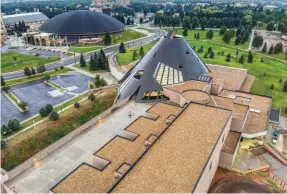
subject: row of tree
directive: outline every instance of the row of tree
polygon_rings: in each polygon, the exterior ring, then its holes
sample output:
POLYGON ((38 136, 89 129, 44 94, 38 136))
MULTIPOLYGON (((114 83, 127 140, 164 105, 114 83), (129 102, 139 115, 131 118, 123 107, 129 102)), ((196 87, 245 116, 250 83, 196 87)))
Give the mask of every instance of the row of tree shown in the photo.
MULTIPOLYGON (((96 52, 90 56, 89 69, 91 71, 104 70, 109 69, 108 59, 105 54, 103 50, 101 49, 98 53, 96 52)), ((86 67, 87 65, 86 61, 83 55, 84 54, 81 54, 80 59, 80 66, 82 67, 86 67)))
POLYGON ((35 70, 32 66, 31 68, 27 67, 24 68, 24 75, 28 77, 33 76, 31 75, 36 75, 36 71, 37 70, 37 73, 44 74, 42 73, 46 71, 44 64, 43 66, 43 64, 39 64, 36 68, 37 69, 35 70))
POLYGON ((16 22, 14 25, 14 31, 18 33, 26 32, 27 30, 27 28, 25 22, 22 20, 23 21, 19 21, 18 26, 16 22))

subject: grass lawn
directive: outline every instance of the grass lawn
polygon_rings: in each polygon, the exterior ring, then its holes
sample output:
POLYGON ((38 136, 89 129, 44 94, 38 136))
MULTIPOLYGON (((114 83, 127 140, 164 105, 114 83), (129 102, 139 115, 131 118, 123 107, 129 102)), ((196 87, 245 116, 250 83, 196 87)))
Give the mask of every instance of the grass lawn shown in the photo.
POLYGON ((96 95, 96 101, 91 101, 87 100, 81 103, 80 109, 71 108, 64 112, 60 114, 60 118, 58 121, 54 121, 46 120, 42 123, 36 126, 36 130, 29 130, 17 136, 8 142, 6 149, 1 149, 1 167, 8 171, 14 168, 40 151, 55 142, 69 133, 75 129, 93 118, 106 110, 112 106, 117 93, 115 89, 110 90, 104 91, 100 94, 96 95))
POLYGON ((95 73, 109 72, 109 70, 108 69, 102 70, 90 71, 89 69, 90 63, 86 61, 86 66, 85 67, 81 67, 80 64, 78 64, 72 65, 75 67, 83 70, 86 71, 94 73, 95 73))
POLYGON ((258 51, 259 54, 265 55, 279 59, 284 60, 286 60, 287 63, 286 54, 285 53, 271 54, 270 54, 267 52, 265 53, 258 51))
POLYGON ((68 53, 69 52, 84 53, 93 51, 97 50, 101 50, 100 49, 105 47, 103 46, 94 46, 82 45, 84 46, 79 46, 75 47, 73 46, 68 49, 68 53))
POLYGON ((132 41, 130 40, 138 39, 144 37, 148 36, 147 35, 130 29, 127 29, 126 31, 119 33, 110 35, 112 36, 112 44, 117 44, 123 42, 132 41))
MULTIPOLYGON (((140 46, 136 46, 136 47, 129 48, 126 53, 119 53, 116 55, 118 64, 121 66, 130 64, 131 63, 139 59, 140 59, 139 53, 140 49, 140 46), (133 60, 133 51, 135 50, 137 51, 138 57, 137 56, 136 60, 133 60)), ((153 41, 148 44, 144 45, 143 46, 145 54, 157 43, 157 39, 156 41, 153 41)))
POLYGON ((59 60, 57 57, 41 58, 43 57, 36 56, 26 55, 14 52, 10 52, 6 53, 1 53, 1 69, 2 73, 13 72, 13 71, 22 70, 25 68, 23 67, 34 67, 40 64, 45 64, 53 62, 59 60))
POLYGON ((5 86, 8 85, 10 86, 19 84, 28 82, 36 80, 43 79, 44 77, 44 75, 48 75, 53 76, 60 74, 65 73, 69 71, 73 71, 72 69, 65 67, 62 69, 58 69, 58 71, 53 70, 45 72, 46 73, 41 74, 37 74, 33 76, 21 78, 20 79, 8 80, 4 82, 6 82, 5 86))
MULTIPOLYGON (((245 59, 245 63, 241 64, 233 59, 232 58, 230 63, 225 61, 226 57, 225 57, 229 52, 232 56, 236 56, 236 49, 230 48, 225 47, 202 41, 203 42, 197 41, 188 41, 191 46, 195 46, 196 50, 202 45, 204 49, 204 53, 197 53, 204 62, 208 64, 208 63, 227 66, 242 68, 248 69, 248 73, 252 75, 256 76, 255 81, 251 90, 251 92, 258 94, 272 96, 273 98, 273 107, 285 109, 287 105, 287 93, 282 92, 283 84, 287 76, 287 71, 286 64, 269 58, 265 58, 264 62, 260 62, 261 56, 253 53, 254 59, 252 64, 247 62, 247 58, 245 59), (211 47, 215 53, 215 58, 213 59, 209 58, 205 59, 203 57, 209 46, 211 47), (219 55, 216 53, 224 51, 224 56, 219 55), (274 84, 275 88, 271 91, 270 86, 274 84), (282 83, 278 82, 281 77, 283 79, 282 83), (267 76, 264 76, 264 72, 266 72, 267 76)), ((248 52, 239 51, 239 57, 242 53, 247 55, 248 52)), ((286 114, 282 110, 282 115, 286 117, 286 114)))

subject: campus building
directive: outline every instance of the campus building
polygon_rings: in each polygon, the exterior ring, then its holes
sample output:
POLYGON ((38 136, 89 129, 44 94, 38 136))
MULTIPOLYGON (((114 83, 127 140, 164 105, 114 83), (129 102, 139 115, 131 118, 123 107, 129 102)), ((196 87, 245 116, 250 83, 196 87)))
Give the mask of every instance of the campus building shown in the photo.
POLYGON ((247 74, 247 70, 213 65, 205 65, 192 50, 182 37, 169 33, 166 37, 159 41, 137 65, 127 73, 122 82, 116 104, 131 100, 135 103, 150 103, 154 104, 144 114, 131 123, 118 135, 113 138, 92 155, 90 159, 80 165, 51 188, 51 193, 98 193, 113 192, 117 193, 176 192, 189 192, 204 193, 208 192, 209 187, 218 166, 227 169, 231 169, 241 140, 245 138, 253 138, 266 135, 266 130, 269 125, 269 116, 272 103, 272 97, 253 94, 249 92, 255 78, 247 74))
POLYGON ((0 20, 1 30, 0 28, 1 36, 1 46, 6 40, 7 32, 5 26, 3 22, 2 16, 2 12, 0 16, 0 20))

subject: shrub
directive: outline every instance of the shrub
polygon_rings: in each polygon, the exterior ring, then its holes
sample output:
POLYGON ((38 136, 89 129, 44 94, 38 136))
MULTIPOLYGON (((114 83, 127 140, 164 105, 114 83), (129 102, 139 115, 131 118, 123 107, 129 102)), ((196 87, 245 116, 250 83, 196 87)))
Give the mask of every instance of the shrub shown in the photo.
POLYGON ((263 75, 265 78, 267 75, 267 73, 265 71, 263 75))
POLYGON ((10 133, 10 130, 4 123, 1 127, 1 135, 6 135, 10 133))
POLYGON ((60 69, 64 69, 64 67, 62 66, 60 66, 60 69))
POLYGON ((2 89, 6 92, 8 92, 10 90, 10 86, 4 86, 2 89))
POLYGON ((92 101, 96 99, 95 95, 93 93, 89 93, 91 94, 88 96, 88 99, 92 101))
POLYGON ((208 53, 205 53, 204 58, 208 58, 208 53))
POLYGON ((272 89, 274 89, 274 85, 273 83, 270 87, 270 89, 274 90, 272 89))
POLYGON ((1 149, 2 149, 6 148, 7 144, 7 142, 6 141, 1 139, 1 149))
POLYGON ((80 104, 77 102, 75 102, 74 105, 75 108, 80 108, 80 104))
POLYGON ((89 82, 88 84, 88 88, 91 89, 95 88, 95 84, 93 82, 89 82))
POLYGON ((46 80, 50 80, 50 75, 44 75, 44 79, 46 80))
POLYGON ((281 79, 280 77, 279 82, 282 83, 282 78, 281 79))
POLYGON ((55 71, 58 71, 58 68, 55 68, 55 71))
POLYGON ((46 117, 48 114, 47 110, 45 108, 41 107, 39 111, 40 116, 42 117, 46 117))
POLYGON ((46 104, 45 108, 47 112, 47 114, 51 113, 53 109, 53 106, 50 104, 46 104))
POLYGON ((8 126, 11 130, 15 131, 20 129, 20 122, 16 119, 12 120, 9 120, 8 122, 8 126))
POLYGON ((55 121, 59 119, 59 114, 55 111, 53 110, 49 115, 49 119, 53 121, 55 121))
POLYGON ((18 105, 22 110, 26 110, 26 109, 28 105, 28 103, 27 102, 22 100, 22 101, 19 102, 18 105))

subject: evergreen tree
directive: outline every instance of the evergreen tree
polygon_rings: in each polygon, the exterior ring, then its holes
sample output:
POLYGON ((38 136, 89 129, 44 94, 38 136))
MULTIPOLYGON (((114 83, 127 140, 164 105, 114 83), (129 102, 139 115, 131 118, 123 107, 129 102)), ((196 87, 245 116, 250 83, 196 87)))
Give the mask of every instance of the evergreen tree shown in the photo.
POLYGON ((214 58, 214 52, 212 50, 209 57, 211 58, 214 58))
POLYGON ((90 64, 89 69, 90 71, 94 71, 97 70, 96 62, 92 54, 90 57, 90 64))
POLYGON ((141 46, 139 54, 141 57, 142 59, 144 56, 144 50, 143 46, 141 46))
POLYGON ((206 34, 206 38, 211 40, 212 39, 214 34, 212 30, 210 29, 206 34))
POLYGON ((274 50, 274 48, 272 44, 270 48, 269 49, 269 53, 268 51, 269 54, 273 54, 274 50))
POLYGON ((244 64, 244 59, 245 61, 244 56, 243 54, 242 54, 239 59, 239 63, 244 64))
POLYGON ((280 42, 276 44, 274 48, 274 54, 277 54, 283 52, 283 44, 280 42))
POLYGON ((219 34, 221 36, 223 36, 227 31, 227 27, 226 26, 222 26, 220 29, 219 34))
POLYGON ((31 69, 31 74, 34 75, 36 74, 36 72, 34 68, 32 66, 31 69))
POLYGON ((43 64, 39 64, 37 67, 37 72, 43 74, 44 71, 45 73, 45 69, 46 70, 44 65, 43 64))
POLYGON ((262 51, 264 54, 267 50, 267 43, 265 42, 263 46, 262 51))
POLYGON ((24 70, 24 75, 30 77, 32 75, 30 69, 27 67, 25 67, 24 70))
POLYGON ((228 31, 223 35, 222 39, 225 44, 229 44, 232 37, 231 33, 228 31))
POLYGON ((236 51, 236 56, 240 55, 239 54, 239 51, 237 49, 236 51))
POLYGON ((205 53, 204 58, 208 58, 208 53, 205 53))
POLYGON ((248 63, 253 63, 253 56, 251 52, 252 51, 249 51, 248 56, 248 63))
POLYGON ((231 56, 232 55, 228 54, 226 56, 226 61, 229 62, 230 62, 231 58, 231 56))
POLYGON ((264 62, 264 58, 262 57, 260 61, 260 62, 264 62))
POLYGON ((210 46, 208 49, 208 53, 209 55, 212 51, 212 48, 210 46))
POLYGON ((82 67, 86 67, 86 62, 82 53, 81 52, 80 59, 80 66, 82 67))
POLYGON ((263 44, 264 40, 263 42, 263 37, 261 36, 255 36, 252 42, 252 46, 256 48, 260 48, 263 44))
POLYGON ((39 111, 40 116, 42 117, 46 117, 48 114, 47 110, 43 107, 41 107, 39 111))
POLYGON ((93 93, 90 93, 89 97, 88 95, 88 98, 90 101, 94 101, 96 98, 94 94, 93 93))
POLYGON ((137 51, 135 49, 133 52, 133 60, 136 60, 137 55, 137 51))
POLYGON ((51 104, 47 104, 46 103, 45 108, 47 112, 47 114, 51 113, 53 110, 53 106, 51 104))
POLYGON ((121 42, 119 48, 119 53, 126 53, 126 49, 124 44, 125 43, 121 42))
POLYGON ((130 18, 128 18, 127 21, 127 25, 130 25, 131 23, 130 18))
POLYGON ((183 36, 187 37, 186 36, 188 35, 188 31, 186 27, 183 31, 183 36))
POLYGON ((100 58, 102 64, 101 64, 103 69, 109 69, 109 66, 108 59, 105 54, 105 53, 101 48, 100 53, 101 58, 100 56, 101 60, 100 58))
POLYGON ((1 135, 6 135, 10 133, 10 130, 4 123, 1 127, 1 135))
POLYGON ((110 34, 108 32, 105 34, 104 41, 104 45, 109 45, 113 42, 112 41, 110 34))
POLYGON ((197 35, 197 39, 200 39, 200 35, 198 31, 197 35))
POLYGON ((238 37, 240 36, 236 37, 235 41, 235 45, 239 45, 241 41, 240 37, 238 37))
POLYGON ((1 86, 4 86, 6 84, 4 79, 2 75, 1 76, 1 86))
POLYGON ((274 84, 271 84, 270 89, 274 90, 272 89, 274 89, 274 84))
POLYGON ((287 79, 286 79, 283 87, 283 91, 287 93, 287 79))
POLYGON ((59 114, 55 111, 54 110, 49 114, 49 118, 51 121, 55 121, 59 119, 59 114))

